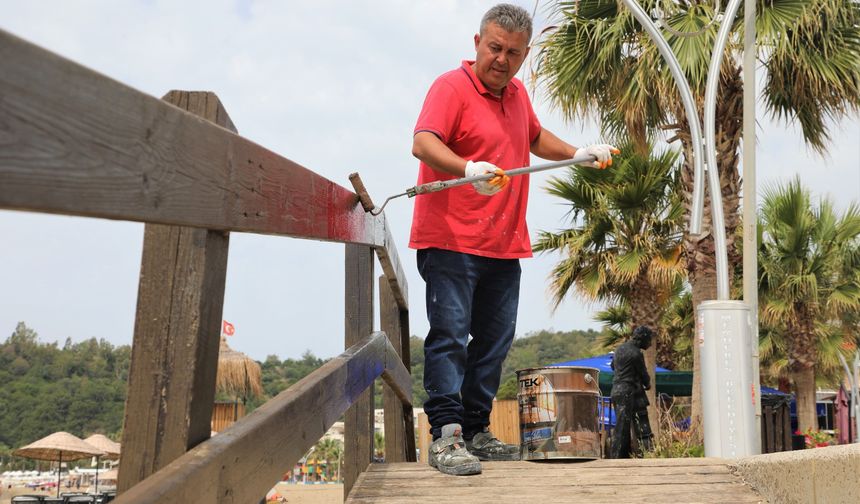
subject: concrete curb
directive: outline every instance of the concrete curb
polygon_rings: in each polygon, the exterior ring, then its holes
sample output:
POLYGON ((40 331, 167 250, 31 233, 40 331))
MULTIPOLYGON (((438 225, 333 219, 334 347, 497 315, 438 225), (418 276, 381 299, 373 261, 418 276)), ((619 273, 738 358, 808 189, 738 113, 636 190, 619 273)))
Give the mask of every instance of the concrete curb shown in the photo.
POLYGON ((825 503, 829 504, 846 503, 857 503, 860 499, 860 444, 845 445, 776 453, 749 457, 728 463, 731 470, 757 491, 771 503, 825 503))

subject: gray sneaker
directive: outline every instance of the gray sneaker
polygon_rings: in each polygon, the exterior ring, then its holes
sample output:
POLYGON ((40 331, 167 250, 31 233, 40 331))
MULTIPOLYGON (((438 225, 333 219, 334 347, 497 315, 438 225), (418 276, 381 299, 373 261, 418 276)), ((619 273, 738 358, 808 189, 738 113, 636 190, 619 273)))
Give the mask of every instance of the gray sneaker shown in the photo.
POLYGON ((461 426, 457 424, 448 424, 442 427, 442 436, 431 444, 428 456, 429 465, 446 474, 455 475, 467 475, 480 474, 482 470, 480 462, 476 457, 467 451, 461 433, 461 426))
POLYGON ((465 442, 467 450, 474 455, 480 460, 487 461, 517 461, 521 460, 520 449, 518 446, 506 444, 495 437, 486 427, 482 432, 477 433, 471 440, 465 442))

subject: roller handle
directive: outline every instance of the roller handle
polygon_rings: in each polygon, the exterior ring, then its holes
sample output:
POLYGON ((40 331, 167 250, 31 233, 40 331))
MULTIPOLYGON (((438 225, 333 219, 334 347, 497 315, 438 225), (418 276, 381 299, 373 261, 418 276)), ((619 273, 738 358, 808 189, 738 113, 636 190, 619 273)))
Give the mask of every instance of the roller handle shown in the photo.
POLYGON ((363 208, 367 212, 371 212, 375 207, 358 173, 357 172, 349 174, 349 179, 354 189, 363 208))

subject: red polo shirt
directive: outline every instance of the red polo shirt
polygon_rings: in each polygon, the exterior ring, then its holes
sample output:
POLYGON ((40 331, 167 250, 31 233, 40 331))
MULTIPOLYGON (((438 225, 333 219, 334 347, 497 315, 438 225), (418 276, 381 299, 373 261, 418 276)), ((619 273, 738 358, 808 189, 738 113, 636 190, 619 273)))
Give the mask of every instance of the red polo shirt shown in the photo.
MULTIPOLYGON (((455 153, 464 159, 489 162, 503 169, 512 169, 529 165, 530 146, 540 133, 541 127, 522 83, 515 78, 506 86, 501 97, 497 97, 485 88, 472 69, 473 61, 463 61, 462 66, 439 77, 430 88, 413 133, 425 131, 433 133, 455 153)), ((470 184, 416 197, 409 247, 414 249, 437 248, 495 258, 523 258, 532 256, 526 221, 529 175, 513 176, 508 187, 490 197, 479 194, 470 184)), ((418 184, 456 178, 420 162, 418 184)))

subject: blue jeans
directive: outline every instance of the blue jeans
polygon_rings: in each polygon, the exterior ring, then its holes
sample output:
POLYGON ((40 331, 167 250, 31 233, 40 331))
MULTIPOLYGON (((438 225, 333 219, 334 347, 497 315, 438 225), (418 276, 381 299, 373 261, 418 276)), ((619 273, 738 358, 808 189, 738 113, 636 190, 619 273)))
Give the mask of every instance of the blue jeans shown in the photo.
POLYGON ((425 359, 424 386, 429 398, 424 404, 434 440, 440 437, 442 426, 452 423, 461 424, 464 438, 470 439, 488 425, 492 402, 499 387, 502 365, 514 338, 517 314, 521 268, 518 259, 497 259, 432 248, 419 250, 417 254, 418 270, 426 284, 426 307, 430 328, 424 344, 425 359))

